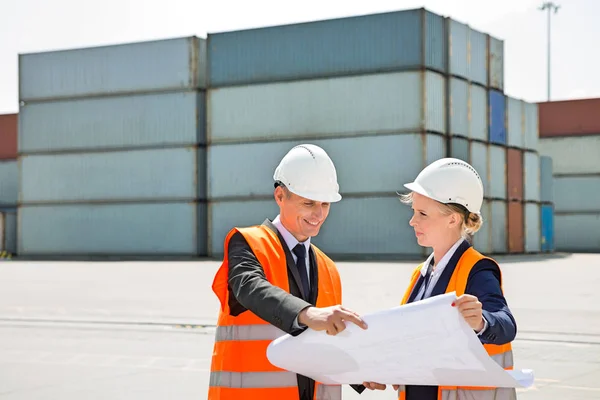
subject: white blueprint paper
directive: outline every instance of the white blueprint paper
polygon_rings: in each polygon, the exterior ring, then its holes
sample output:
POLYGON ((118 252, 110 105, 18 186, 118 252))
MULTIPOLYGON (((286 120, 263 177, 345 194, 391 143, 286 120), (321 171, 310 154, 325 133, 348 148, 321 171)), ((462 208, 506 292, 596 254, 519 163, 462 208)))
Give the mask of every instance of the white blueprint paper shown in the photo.
POLYGON ((354 384, 370 381, 388 384, 458 386, 528 387, 533 384, 533 372, 529 370, 517 371, 506 371, 490 358, 474 332, 451 303, 456 299, 455 293, 449 293, 406 305, 363 316, 369 327, 366 331, 348 322, 346 330, 335 336, 329 336, 323 331, 308 330, 296 337, 285 335, 275 340, 268 346, 267 355, 270 362, 280 368, 307 376, 326 384, 354 384))

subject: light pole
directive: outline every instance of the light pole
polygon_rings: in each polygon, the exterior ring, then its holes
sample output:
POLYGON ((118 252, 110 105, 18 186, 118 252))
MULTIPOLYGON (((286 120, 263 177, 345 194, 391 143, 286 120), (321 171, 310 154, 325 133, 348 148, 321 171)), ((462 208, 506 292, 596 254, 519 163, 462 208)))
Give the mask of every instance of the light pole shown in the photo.
POLYGON ((540 8, 539 6, 539 10, 547 10, 548 23, 547 24, 547 47, 548 45, 547 54, 547 97, 548 97, 547 101, 550 101, 551 76, 550 70, 551 58, 550 56, 551 52, 551 13, 553 9, 556 14, 560 6, 550 1, 548 2, 544 2, 540 8))

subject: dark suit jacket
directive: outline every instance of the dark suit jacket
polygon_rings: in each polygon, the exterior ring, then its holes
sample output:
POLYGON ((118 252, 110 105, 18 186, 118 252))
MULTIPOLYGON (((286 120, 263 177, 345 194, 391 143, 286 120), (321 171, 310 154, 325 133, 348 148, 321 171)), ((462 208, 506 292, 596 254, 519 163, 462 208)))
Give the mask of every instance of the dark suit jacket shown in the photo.
MULTIPOLYGON (((483 316, 488 322, 487 330, 480 336, 480 341, 485 344, 504 344, 514 340, 517 330, 516 322, 502 293, 500 285, 501 281, 499 265, 489 260, 481 260, 474 266, 469 275, 465 292, 477 297, 482 304, 483 316)), ((447 286, 461 256, 471 246, 465 240, 458 248, 448 263, 431 293, 431 297, 445 293, 447 286)), ((437 400, 437 386, 407 386, 406 400, 437 400)), ((412 303, 423 282, 424 278, 420 276, 409 298, 408 303, 412 303)))
MULTIPOLYGON (((275 226, 267 219, 263 224, 277 234, 286 255, 290 293, 269 283, 261 265, 245 239, 241 233, 234 234, 229 243, 228 254, 229 266, 229 305, 232 315, 236 316, 248 310, 273 325, 293 336, 297 336, 307 328, 294 329, 293 324, 297 316, 304 308, 315 305, 318 292, 318 278, 317 265, 313 248, 309 250, 310 270, 310 283, 311 291, 308 299, 304 299, 301 280, 291 253, 282 237, 275 226)), ((298 384, 300 395, 300 400, 312 400, 314 389, 314 380, 298 374, 298 384)), ((365 388, 358 388, 354 389, 360 392, 365 388)))

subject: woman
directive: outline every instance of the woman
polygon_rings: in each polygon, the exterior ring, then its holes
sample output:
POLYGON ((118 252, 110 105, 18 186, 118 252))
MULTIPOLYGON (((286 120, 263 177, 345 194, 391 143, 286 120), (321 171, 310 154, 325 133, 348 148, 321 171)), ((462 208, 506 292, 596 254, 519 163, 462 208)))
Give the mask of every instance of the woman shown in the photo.
MULTIPOLYGON (((409 223, 414 230, 419 245, 432 248, 433 252, 424 263, 418 266, 403 297, 402 304, 410 303, 441 294, 455 291, 458 297, 453 304, 478 336, 488 353, 505 369, 513 369, 511 344, 516 334, 516 323, 503 295, 500 267, 493 259, 483 256, 474 249, 470 242, 483 223, 480 211, 483 200, 483 186, 479 175, 472 166, 461 160, 446 157, 429 165, 419 174, 414 182, 403 185, 412 192, 401 197, 402 202, 412 205, 413 215, 409 223)), ((516 391, 512 388, 477 388, 393 385, 401 400, 417 400, 492 399, 503 400, 516 398, 516 391)), ((384 390, 386 385, 365 381, 366 388, 384 390)))

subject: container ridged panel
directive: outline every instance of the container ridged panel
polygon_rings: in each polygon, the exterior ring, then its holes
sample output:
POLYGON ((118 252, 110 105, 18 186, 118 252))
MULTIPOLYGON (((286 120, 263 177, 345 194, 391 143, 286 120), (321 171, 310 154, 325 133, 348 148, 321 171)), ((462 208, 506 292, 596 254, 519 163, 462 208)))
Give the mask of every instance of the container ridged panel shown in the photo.
MULTIPOLYGON (((441 16, 425 10, 425 39, 423 44, 425 49, 425 67, 444 73, 447 72, 447 32, 443 17, 441 16)), ((412 33, 408 33, 409 37, 416 34, 413 31, 412 33)))
POLYGON ((469 138, 488 142, 488 102, 486 89, 475 85, 470 85, 470 100, 469 98, 470 106, 470 131, 469 138))
POLYGON ((492 243, 491 210, 491 205, 489 200, 484 200, 482 205, 481 212, 483 220, 483 223, 479 231, 474 234, 473 241, 473 247, 480 252, 484 254, 491 254, 493 251, 492 243))
POLYGON ((468 75, 469 53, 469 27, 466 25, 447 17, 449 35, 448 39, 449 43, 448 49, 449 61, 448 66, 449 70, 449 74, 459 76, 466 79, 468 75))
MULTIPOLYGON (((341 194, 386 193, 393 194, 400 190, 403 183, 411 182, 426 165, 434 160, 445 157, 445 148, 443 137, 431 134, 398 134, 352 138, 330 139, 311 141, 325 150, 333 161, 336 167, 341 194), (401 155, 397 149, 403 149, 401 155)), ((273 172, 285 154, 301 142, 293 141, 216 145, 208 148, 209 196, 210 200, 228 198, 249 198, 258 196, 273 197, 273 172), (244 173, 240 174, 239 165, 244 165, 244 173)))
POLYGON ((402 204, 396 196, 382 198, 371 197, 361 198, 348 198, 332 207, 328 218, 318 236, 314 238, 314 243, 329 255, 359 256, 364 255, 372 256, 385 255, 410 255, 421 256, 425 254, 423 249, 417 243, 413 228, 409 226, 409 221, 412 216, 411 206, 402 204), (353 229, 357 226, 361 226, 359 230, 353 229), (372 210, 378 210, 375 214, 372 210))
POLYGON ((507 142, 509 146, 520 148, 523 148, 524 144, 524 132, 523 130, 524 126, 523 105, 523 101, 513 98, 507 96, 507 117, 508 123, 507 138, 507 142))
POLYGON ((445 133, 445 84, 441 75, 430 72, 424 73, 419 71, 359 76, 330 79, 224 88, 212 90, 208 93, 208 133, 210 143, 300 138, 319 138, 325 136, 333 136, 431 130, 445 133), (427 89, 427 108, 424 103, 423 80, 426 76, 427 89), (424 119, 424 108, 429 116, 424 119))
POLYGON ((0 248, 14 255, 17 251, 17 215, 16 210, 12 212, 2 212, 3 216, 4 224, 4 230, 3 234, 4 244, 3 248, 0 242, 0 248))
POLYGON ((489 194, 489 198, 506 199, 507 193, 507 181, 506 172, 507 174, 506 165, 507 160, 506 157, 506 150, 499 146, 489 145, 489 151, 490 179, 489 194))
POLYGON ((449 109, 450 115, 450 134, 468 137, 469 135, 469 83, 466 81, 458 78, 450 77, 449 80, 449 99, 450 105, 449 109))
POLYGON ((146 146, 155 146, 192 145, 198 143, 205 143, 205 131, 204 111, 205 93, 179 92, 175 93, 136 95, 105 98, 95 98, 67 101, 27 104, 20 108, 19 152, 23 153, 96 149, 113 149, 146 146))
POLYGON ((554 207, 557 212, 596 212, 600 213, 600 180, 600 175, 594 176, 562 176, 554 177, 554 207))
POLYGON ((470 142, 470 158, 469 162, 478 173, 481 177, 484 189, 484 197, 493 197, 490 193, 490 175, 488 145, 483 143, 475 142, 470 142))
POLYGON ((489 93, 489 122, 489 142, 499 144, 505 145, 507 140, 506 135, 506 97, 501 92, 490 90, 489 93))
POLYGON ((539 203, 525 203, 524 217, 525 221, 525 252, 532 253, 536 253, 541 251, 541 236, 540 213, 540 207, 539 203))
POLYGON ((462 160, 468 163, 470 161, 469 152, 469 143, 467 139, 456 137, 452 137, 451 142, 450 157, 457 158, 462 160))
POLYGON ((447 153, 446 144, 446 140, 445 136, 430 134, 425 135, 426 147, 426 166, 441 158, 444 158, 447 153))
POLYGON ((525 152, 523 156, 524 180, 524 201, 540 201, 540 181, 539 156, 537 153, 529 152, 525 152))
MULTIPOLYGON (((222 256, 224 249, 224 240, 228 232, 235 227, 242 227, 258 225, 262 224, 267 218, 272 221, 279 213, 279 209, 274 199, 257 200, 227 201, 219 202, 210 202, 208 207, 209 231, 209 256, 222 256)), ((337 203, 332 206, 335 207, 337 203)))
POLYGON ((15 160, 8 161, 4 160, 0 162, 0 205, 16 205, 18 200, 19 192, 19 171, 18 162, 15 160))
POLYGON ((27 54, 19 55, 19 100, 25 101, 98 95, 198 88, 206 87, 206 43, 204 39, 187 37, 182 38, 60 51, 27 54))
POLYGON ((538 109, 538 105, 534 103, 530 103, 524 102, 523 106, 524 118, 524 146, 526 149, 533 150, 537 151, 539 147, 539 128, 538 109))
POLYGON ((507 253, 507 202, 500 200, 491 201, 491 214, 492 244, 493 253, 507 253))
POLYGON ((525 232, 524 209, 524 203, 514 201, 510 201, 508 204, 507 234, 508 246, 508 252, 512 254, 524 253, 525 249, 525 232))
POLYGON ((554 202, 554 197, 553 192, 554 188, 553 165, 553 161, 551 157, 545 156, 540 156, 540 198, 542 202, 554 202))
POLYGON ((539 153, 553 158, 554 175, 567 174, 600 174, 600 163, 597 158, 600 153, 600 136, 589 136, 585 137, 545 138, 539 141, 539 153))
POLYGON ((555 247, 557 251, 562 251, 571 252, 575 251, 592 252, 600 252, 600 213, 591 214, 587 213, 577 214, 562 214, 556 213, 554 217, 555 229, 555 247))
POLYGON ((27 206, 19 208, 18 221, 18 255, 24 255, 186 255, 192 256, 206 253, 206 208, 204 204, 184 203, 155 203, 151 204, 72 205, 42 206, 27 206))
POLYGON ((488 63, 489 68, 488 73, 488 85, 489 87, 503 91, 504 87, 504 43, 503 41, 488 35, 489 40, 488 44, 489 48, 488 63))
POLYGON ((541 251, 546 252, 550 252, 554 251, 554 211, 552 205, 541 205, 541 251))
POLYGON ((318 78, 353 74, 360 74, 427 67, 445 72, 443 18, 428 12, 423 19, 423 10, 403 11, 254 29, 211 34, 208 37, 210 87, 318 78), (423 20, 427 26, 423 30, 423 20))
POLYGON ((469 41, 470 53, 469 60, 468 79, 481 85, 487 86, 487 39, 486 34, 473 29, 469 29, 469 41))
POLYGON ((188 147, 162 149, 74 154, 24 156, 21 158, 22 178, 20 202, 25 203, 56 202, 118 201, 149 200, 193 200, 199 197, 205 199, 205 150, 188 147))

